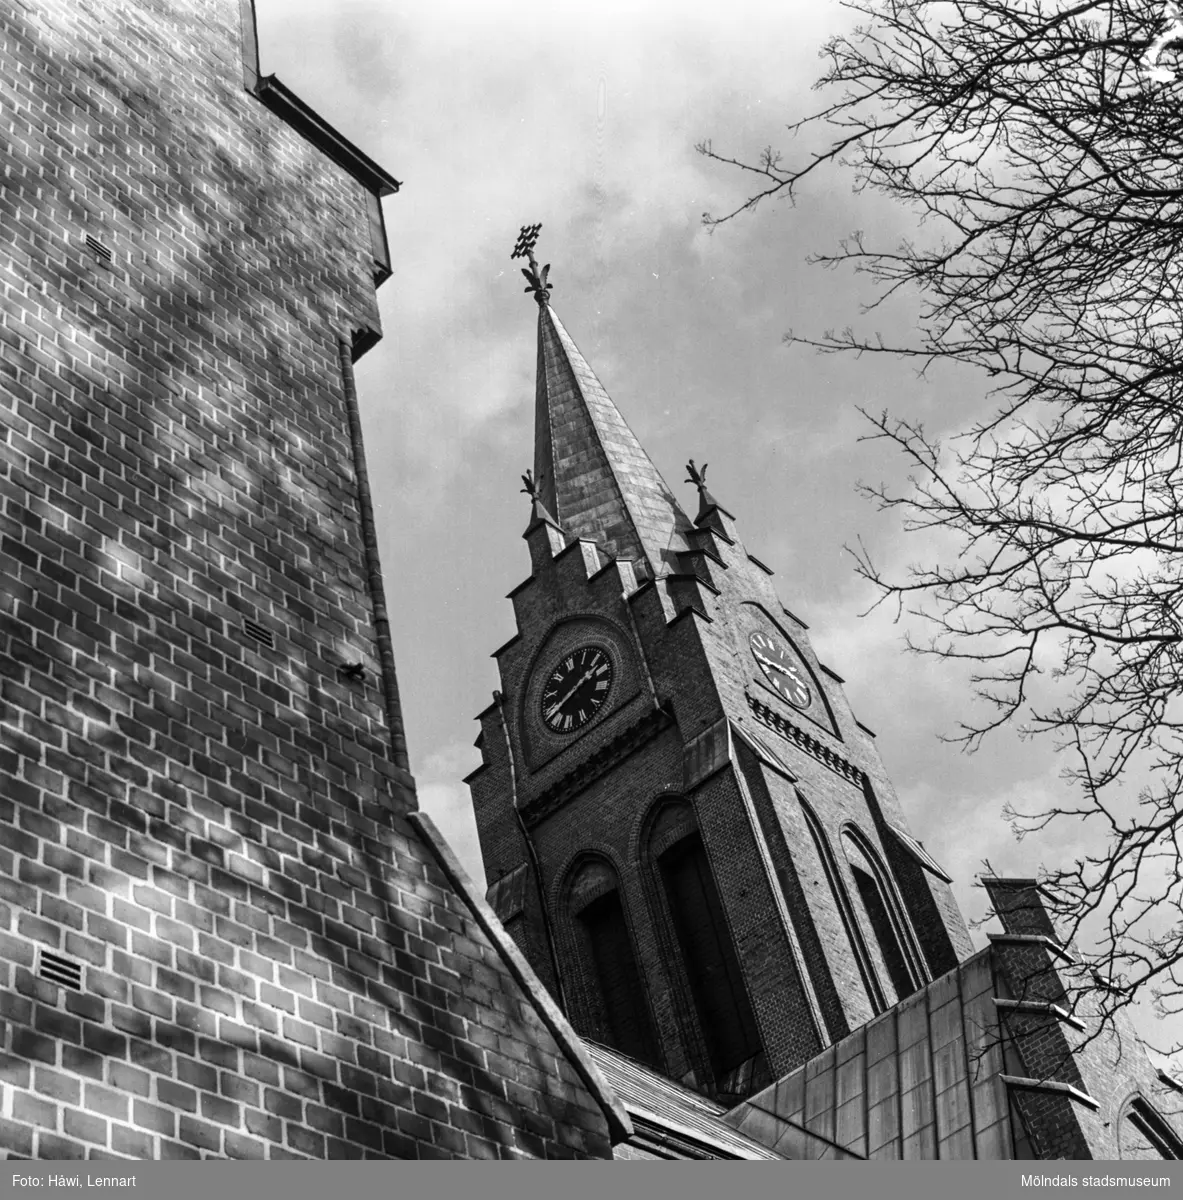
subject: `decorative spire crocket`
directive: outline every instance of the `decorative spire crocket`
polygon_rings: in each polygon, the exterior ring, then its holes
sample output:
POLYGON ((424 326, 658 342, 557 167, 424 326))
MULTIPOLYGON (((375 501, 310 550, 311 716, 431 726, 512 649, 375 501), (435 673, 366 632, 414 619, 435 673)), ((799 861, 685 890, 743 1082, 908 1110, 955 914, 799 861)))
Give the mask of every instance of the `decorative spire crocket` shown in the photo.
POLYGON ((524 486, 520 490, 531 498, 532 506, 530 528, 539 520, 545 521, 557 529, 561 528, 556 520, 549 510, 543 497, 542 488, 545 472, 540 472, 536 478, 533 471, 528 469, 521 477, 524 486))
POLYGON ((542 225, 538 223, 521 227, 518 239, 510 260, 526 257, 530 267, 521 269, 523 275, 527 280, 527 286, 523 291, 533 293, 537 302, 541 305, 549 304, 549 292, 554 286, 548 282, 550 263, 539 269, 534 250, 542 225))
POLYGON ((699 511, 695 523, 700 523, 712 510, 727 511, 720 506, 709 490, 706 483, 706 476, 708 464, 704 463, 700 468, 696 467, 694 460, 690 459, 687 465, 688 477, 686 481, 695 484, 699 497, 699 511))

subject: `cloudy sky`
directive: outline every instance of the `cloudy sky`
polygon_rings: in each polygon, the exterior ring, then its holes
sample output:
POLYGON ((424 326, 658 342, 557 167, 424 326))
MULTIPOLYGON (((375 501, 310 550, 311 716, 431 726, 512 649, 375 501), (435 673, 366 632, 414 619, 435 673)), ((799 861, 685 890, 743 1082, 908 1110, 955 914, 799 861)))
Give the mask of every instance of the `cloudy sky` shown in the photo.
POLYGON ((911 214, 852 191, 851 178, 836 171, 818 179, 793 207, 776 201, 708 234, 701 214, 726 212, 746 195, 743 176, 695 153, 698 140, 749 159, 769 142, 799 154, 783 126, 817 105, 818 48, 850 21, 835 0, 578 2, 519 0, 257 0, 263 72, 272 72, 405 184, 385 205, 395 273, 380 291, 386 338, 359 365, 359 382, 411 753, 422 799, 476 879, 484 880, 463 776, 478 763, 475 718, 499 683, 490 653, 515 632, 506 593, 529 574, 523 532, 529 511, 518 477, 531 464, 535 308, 509 255, 521 224, 541 222, 540 260, 552 263, 553 306, 666 478, 690 505, 684 462, 709 460, 712 491, 737 515, 746 545, 775 569, 782 600, 808 622, 821 658, 843 676, 857 716, 872 729, 916 833, 950 872, 971 921, 987 907, 973 880, 985 857, 1002 873, 1033 874, 1041 859, 1071 854, 1079 830, 1059 829, 1053 841, 1016 843, 1000 814, 1005 803, 1043 807, 1062 789, 1051 745, 1022 743, 1010 732, 971 757, 941 740, 970 709, 965 679, 949 665, 909 656, 889 612, 860 616, 872 598, 844 547, 861 539, 884 566, 901 571, 929 548, 854 493, 856 482, 899 478, 901 466, 882 445, 864 443, 859 406, 924 420, 929 432, 953 431, 984 404, 980 379, 943 373, 921 381, 907 365, 824 356, 781 344, 787 329, 810 335, 852 323, 904 334, 915 313, 906 302, 865 319, 866 282, 806 262, 855 228, 892 245, 914 229, 911 214))

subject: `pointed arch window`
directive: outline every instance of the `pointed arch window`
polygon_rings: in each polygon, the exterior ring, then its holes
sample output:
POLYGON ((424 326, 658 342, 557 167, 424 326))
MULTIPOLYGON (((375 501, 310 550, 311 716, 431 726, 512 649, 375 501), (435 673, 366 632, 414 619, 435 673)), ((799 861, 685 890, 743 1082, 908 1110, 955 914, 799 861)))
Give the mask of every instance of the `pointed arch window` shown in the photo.
POLYGON ((698 1021, 716 1081, 724 1080, 762 1052, 756 1021, 713 874, 697 828, 664 850, 657 859, 658 872, 681 953, 698 1021))
POLYGON ((1136 1160, 1183 1159, 1183 1141, 1169 1122, 1139 1093, 1129 1099, 1124 1106, 1118 1125, 1118 1155, 1119 1159, 1136 1160))
POLYGON ((877 1014, 887 1010, 887 999, 876 972, 855 911, 839 870, 833 851, 818 818, 806 801, 798 793, 798 799, 841 921, 846 931, 851 950, 873 1011, 877 1014))
POLYGON ((614 867, 602 859, 589 859, 576 871, 569 886, 569 907, 576 930, 585 977, 590 983, 589 1009, 596 1031, 608 1044, 636 1060, 658 1066, 659 1058, 653 1026, 614 867))
POLYGON ((918 990, 921 976, 916 966, 916 956, 910 953, 909 935, 897 901, 886 874, 873 848, 853 826, 847 826, 842 835, 842 846, 868 923, 899 1001, 918 990))

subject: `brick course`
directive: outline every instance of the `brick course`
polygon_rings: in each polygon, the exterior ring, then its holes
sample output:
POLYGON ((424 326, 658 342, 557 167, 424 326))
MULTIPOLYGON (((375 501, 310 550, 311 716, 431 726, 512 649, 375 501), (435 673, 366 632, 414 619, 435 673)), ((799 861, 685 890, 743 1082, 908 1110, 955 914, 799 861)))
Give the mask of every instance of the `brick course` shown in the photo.
POLYGON ((377 678, 381 671, 339 343, 378 327, 366 186, 243 89, 245 41, 238 0, 15 0, 0 12, 0 79, 7 118, 0 211, 0 982, 4 1014, 2 1152, 40 1157, 606 1156, 606 1118, 539 1009, 407 815, 414 801, 397 764, 377 678), (82 965, 81 993, 34 975, 42 949, 82 965), (361 660, 368 679, 346 680, 338 667, 361 660), (271 635, 271 646, 243 629, 247 619, 271 635))

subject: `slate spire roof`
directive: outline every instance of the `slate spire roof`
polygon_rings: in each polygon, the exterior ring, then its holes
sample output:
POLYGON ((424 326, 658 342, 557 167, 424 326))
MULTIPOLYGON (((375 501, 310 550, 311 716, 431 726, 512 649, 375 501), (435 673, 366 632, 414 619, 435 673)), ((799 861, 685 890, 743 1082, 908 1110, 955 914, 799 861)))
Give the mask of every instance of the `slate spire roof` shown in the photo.
POLYGON ((534 476, 538 481, 540 501, 569 536, 594 539, 613 556, 645 562, 653 578, 678 569, 673 555, 687 548, 685 533, 692 528, 689 519, 551 307, 546 290, 534 293, 538 302, 538 344, 534 476))

